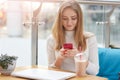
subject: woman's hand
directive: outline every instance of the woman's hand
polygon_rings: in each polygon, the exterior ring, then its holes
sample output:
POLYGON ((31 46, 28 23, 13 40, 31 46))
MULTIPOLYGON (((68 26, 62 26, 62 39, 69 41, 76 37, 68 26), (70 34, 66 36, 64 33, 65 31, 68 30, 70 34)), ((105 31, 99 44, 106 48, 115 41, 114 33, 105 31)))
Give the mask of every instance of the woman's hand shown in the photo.
POLYGON ((67 55, 66 53, 67 57, 73 57, 79 52, 77 48, 72 48, 74 49, 69 49, 66 51, 67 55))
POLYGON ((60 55, 61 55, 63 59, 68 58, 74 57, 79 51, 75 48, 71 49, 63 49, 63 47, 60 51, 60 55))
POLYGON ((68 56, 65 55, 67 50, 63 48, 61 48, 59 52, 60 55, 58 57, 62 59, 64 59, 68 56))

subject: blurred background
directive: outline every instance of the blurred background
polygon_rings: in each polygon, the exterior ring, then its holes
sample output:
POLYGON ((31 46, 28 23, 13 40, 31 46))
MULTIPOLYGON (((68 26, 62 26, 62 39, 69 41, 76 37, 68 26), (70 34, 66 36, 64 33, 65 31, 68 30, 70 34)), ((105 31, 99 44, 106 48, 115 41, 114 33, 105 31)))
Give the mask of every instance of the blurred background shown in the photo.
MULTIPOLYGON (((4 54, 15 55, 19 57, 17 62, 17 66, 27 66, 31 65, 31 64, 34 59, 37 60, 37 64, 40 65, 47 66, 47 60, 46 41, 47 37, 50 35, 52 26, 56 16, 57 12, 62 1, 63 0, 48 0, 41 2, 41 0, 1 0, 0 3, 0 54, 4 54), (37 48, 37 59, 34 57, 33 59, 34 54, 36 55, 33 50, 34 46, 32 45, 36 44, 35 48, 37 48), (36 32, 35 29, 37 29, 38 30, 36 32), (36 33, 37 32, 37 34, 33 34, 36 33), (35 21, 34 19, 35 17, 35 21), (37 38, 37 42, 36 40, 37 38)), ((120 31, 120 6, 119 0, 78 0, 83 10, 84 20, 84 29, 87 31, 93 32, 96 36, 97 37, 98 47, 110 47, 111 45, 118 46, 120 45, 120 35, 119 37, 120 31)))

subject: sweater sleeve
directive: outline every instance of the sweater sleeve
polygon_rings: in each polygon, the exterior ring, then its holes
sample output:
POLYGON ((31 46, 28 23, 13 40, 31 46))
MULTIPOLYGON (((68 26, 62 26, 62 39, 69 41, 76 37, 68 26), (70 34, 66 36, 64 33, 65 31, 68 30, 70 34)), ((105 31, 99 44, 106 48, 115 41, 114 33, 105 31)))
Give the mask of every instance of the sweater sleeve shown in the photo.
POLYGON ((98 52, 97 41, 95 36, 91 36, 93 37, 88 38, 88 47, 89 53, 88 62, 89 62, 86 70, 88 74, 96 75, 98 73, 99 69, 99 65, 98 52))
POLYGON ((54 40, 52 36, 49 36, 47 40, 47 50, 48 62, 48 67, 54 67, 55 57, 54 42, 54 40))

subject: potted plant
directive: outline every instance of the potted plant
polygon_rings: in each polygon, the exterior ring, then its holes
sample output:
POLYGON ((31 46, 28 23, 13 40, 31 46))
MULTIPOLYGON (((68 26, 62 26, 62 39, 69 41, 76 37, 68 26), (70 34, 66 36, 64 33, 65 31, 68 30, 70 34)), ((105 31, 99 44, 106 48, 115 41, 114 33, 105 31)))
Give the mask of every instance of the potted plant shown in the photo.
POLYGON ((1 54, 0 59, 0 73, 3 75, 10 75, 14 70, 16 63, 16 61, 18 57, 16 56, 9 56, 6 54, 2 55, 4 54, 1 54))

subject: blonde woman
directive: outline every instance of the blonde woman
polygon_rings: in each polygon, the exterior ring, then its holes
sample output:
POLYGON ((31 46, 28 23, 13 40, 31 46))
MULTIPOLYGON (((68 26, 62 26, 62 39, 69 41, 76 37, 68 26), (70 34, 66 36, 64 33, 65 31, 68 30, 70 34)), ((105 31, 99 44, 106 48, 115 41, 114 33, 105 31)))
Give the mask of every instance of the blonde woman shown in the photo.
MULTIPOLYGON (((52 30, 52 35, 49 36, 47 42, 48 61, 48 66, 50 67, 54 67, 59 68, 64 70, 73 71, 75 72, 75 64, 74 57, 78 52, 79 54, 79 49, 81 46, 81 51, 84 53, 86 53, 88 57, 88 60, 85 64, 84 62, 85 68, 86 74, 96 75, 98 73, 99 69, 98 52, 97 43, 95 35, 91 33, 83 31, 83 16, 81 8, 77 1, 73 0, 69 0, 62 3, 59 9, 58 14, 54 23, 52 30), (72 43, 73 45, 73 49, 67 49, 67 51, 63 48, 63 44, 65 43, 72 43)), ((81 66, 83 65, 82 63, 81 66)))

